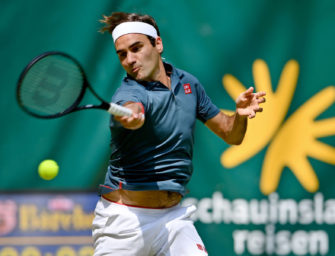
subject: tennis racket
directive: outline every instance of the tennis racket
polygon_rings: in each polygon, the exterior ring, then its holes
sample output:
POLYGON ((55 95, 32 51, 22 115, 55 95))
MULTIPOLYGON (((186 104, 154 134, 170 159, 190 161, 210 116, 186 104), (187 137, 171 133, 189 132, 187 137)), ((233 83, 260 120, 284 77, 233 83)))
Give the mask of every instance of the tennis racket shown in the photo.
POLYGON ((26 112, 34 117, 43 118, 57 118, 76 111, 87 109, 102 109, 107 111, 111 114, 121 116, 132 116, 132 110, 113 103, 108 103, 98 96, 89 83, 82 67, 78 61, 69 55, 61 52, 57 52, 53 51, 44 53, 34 58, 23 70, 19 78, 17 86, 17 100, 20 107, 26 112), (98 99, 100 104, 95 105, 91 104, 85 105, 80 105, 87 89, 98 99))

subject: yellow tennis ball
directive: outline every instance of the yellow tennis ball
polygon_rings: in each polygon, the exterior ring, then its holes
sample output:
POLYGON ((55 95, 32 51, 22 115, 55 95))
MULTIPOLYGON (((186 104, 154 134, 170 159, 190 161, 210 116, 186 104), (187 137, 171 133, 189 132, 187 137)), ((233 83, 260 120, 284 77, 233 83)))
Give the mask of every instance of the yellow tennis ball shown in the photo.
POLYGON ((59 167, 57 163, 53 160, 48 159, 41 162, 38 167, 38 172, 40 177, 45 180, 50 180, 54 178, 58 175, 59 167))

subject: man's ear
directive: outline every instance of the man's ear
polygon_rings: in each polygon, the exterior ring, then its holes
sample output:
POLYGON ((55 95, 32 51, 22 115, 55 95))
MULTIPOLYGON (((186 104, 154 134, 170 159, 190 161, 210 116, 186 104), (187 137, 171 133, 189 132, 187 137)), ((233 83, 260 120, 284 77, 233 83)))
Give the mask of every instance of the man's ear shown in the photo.
POLYGON ((159 53, 162 53, 163 51, 163 45, 161 37, 157 37, 156 40, 156 46, 155 46, 159 53))

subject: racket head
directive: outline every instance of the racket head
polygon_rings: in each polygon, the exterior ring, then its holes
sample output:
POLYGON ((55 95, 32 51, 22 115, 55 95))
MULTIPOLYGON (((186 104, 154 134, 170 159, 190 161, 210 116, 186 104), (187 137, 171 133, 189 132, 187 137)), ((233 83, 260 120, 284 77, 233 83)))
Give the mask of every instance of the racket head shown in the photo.
POLYGON ((18 105, 27 113, 38 118, 54 118, 59 117, 74 111, 79 104, 83 97, 86 89, 89 85, 83 69, 79 62, 71 56, 62 52, 54 51, 50 51, 42 54, 36 57, 25 67, 18 80, 16 93, 18 105))

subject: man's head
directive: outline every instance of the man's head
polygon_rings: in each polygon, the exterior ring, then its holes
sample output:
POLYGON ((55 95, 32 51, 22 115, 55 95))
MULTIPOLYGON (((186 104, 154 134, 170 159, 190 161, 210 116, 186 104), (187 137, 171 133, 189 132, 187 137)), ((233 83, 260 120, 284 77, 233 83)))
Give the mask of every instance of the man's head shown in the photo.
POLYGON ((103 32, 107 31, 112 34, 117 54, 118 54, 121 64, 128 74, 138 80, 150 81, 155 80, 161 63, 161 54, 163 50, 163 46, 158 27, 154 19, 148 15, 141 15, 133 13, 128 13, 118 12, 113 14, 110 16, 104 16, 104 20, 100 21, 106 25, 100 30, 103 32))

